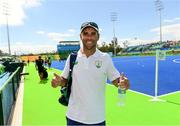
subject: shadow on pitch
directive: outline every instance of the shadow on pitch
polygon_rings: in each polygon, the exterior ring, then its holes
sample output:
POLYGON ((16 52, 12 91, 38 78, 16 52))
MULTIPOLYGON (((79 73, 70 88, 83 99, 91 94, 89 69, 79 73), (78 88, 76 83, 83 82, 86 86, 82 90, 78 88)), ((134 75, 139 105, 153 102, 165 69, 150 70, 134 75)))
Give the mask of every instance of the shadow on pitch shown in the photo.
POLYGON ((40 81, 39 84, 46 84, 48 81, 48 79, 44 79, 40 81))
POLYGON ((170 101, 167 100, 166 102, 176 105, 179 105, 180 107, 180 103, 176 102, 170 101))

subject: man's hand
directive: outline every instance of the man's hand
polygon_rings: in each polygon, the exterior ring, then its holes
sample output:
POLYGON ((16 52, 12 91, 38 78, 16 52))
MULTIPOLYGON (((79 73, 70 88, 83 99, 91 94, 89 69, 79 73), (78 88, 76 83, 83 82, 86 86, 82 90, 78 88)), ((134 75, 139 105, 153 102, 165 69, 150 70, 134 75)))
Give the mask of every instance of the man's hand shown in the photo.
POLYGON ((55 73, 54 72, 54 77, 51 82, 52 87, 56 88, 57 87, 59 86, 61 81, 61 77, 55 73))
POLYGON ((130 86, 128 78, 124 76, 124 73, 121 73, 119 80, 118 86, 121 86, 119 87, 126 90, 129 89, 129 85, 130 86))
POLYGON ((65 86, 67 82, 67 79, 64 78, 60 76, 55 73, 54 72, 54 77, 51 82, 52 87, 55 88, 59 86, 65 86))

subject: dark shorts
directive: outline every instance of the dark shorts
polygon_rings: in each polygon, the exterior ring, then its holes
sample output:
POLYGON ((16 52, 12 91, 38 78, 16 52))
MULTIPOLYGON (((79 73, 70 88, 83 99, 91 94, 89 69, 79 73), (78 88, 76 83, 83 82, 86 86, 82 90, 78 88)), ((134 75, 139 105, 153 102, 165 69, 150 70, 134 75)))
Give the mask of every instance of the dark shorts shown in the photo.
POLYGON ((67 122, 67 126, 80 125, 92 125, 90 126, 94 125, 105 126, 106 124, 106 122, 104 121, 100 123, 96 124, 86 124, 78 122, 77 122, 66 117, 67 122))
POLYGON ((38 72, 41 73, 45 70, 44 69, 43 67, 38 67, 38 72))

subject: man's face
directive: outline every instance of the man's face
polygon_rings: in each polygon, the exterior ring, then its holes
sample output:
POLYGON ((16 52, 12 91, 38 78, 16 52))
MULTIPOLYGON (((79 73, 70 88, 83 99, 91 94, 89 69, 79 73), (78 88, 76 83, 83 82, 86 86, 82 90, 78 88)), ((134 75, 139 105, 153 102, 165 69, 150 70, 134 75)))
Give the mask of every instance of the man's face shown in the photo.
POLYGON ((82 41, 83 45, 83 49, 84 48, 88 50, 91 50, 96 48, 97 42, 99 39, 99 35, 96 30, 90 27, 88 27, 84 29, 80 35, 80 37, 82 41))

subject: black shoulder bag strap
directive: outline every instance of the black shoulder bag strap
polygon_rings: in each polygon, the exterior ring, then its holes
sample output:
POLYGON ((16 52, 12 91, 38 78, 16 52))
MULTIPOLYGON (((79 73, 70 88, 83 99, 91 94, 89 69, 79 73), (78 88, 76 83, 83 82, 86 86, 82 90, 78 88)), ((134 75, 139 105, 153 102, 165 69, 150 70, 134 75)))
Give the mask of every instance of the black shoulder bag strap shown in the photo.
MULTIPOLYGON (((72 73, 74 65, 76 61, 77 56, 77 52, 74 52, 70 54, 70 64, 69 68, 70 66, 69 73, 68 81, 67 88, 67 95, 68 97, 67 98, 69 98, 71 92, 72 78, 72 73)), ((68 99, 68 100, 69 100, 70 99, 68 99)))

